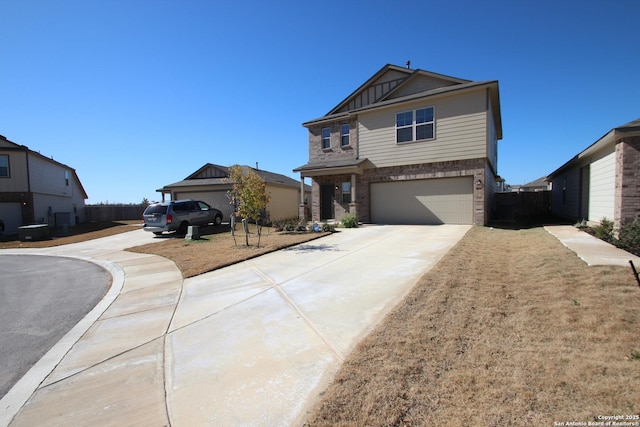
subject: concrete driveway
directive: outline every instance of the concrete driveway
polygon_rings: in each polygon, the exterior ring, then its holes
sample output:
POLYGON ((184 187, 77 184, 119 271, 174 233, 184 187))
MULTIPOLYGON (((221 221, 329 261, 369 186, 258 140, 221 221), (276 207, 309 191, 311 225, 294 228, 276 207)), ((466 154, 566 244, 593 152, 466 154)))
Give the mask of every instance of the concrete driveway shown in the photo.
POLYGON ((87 425, 123 425, 130 424, 186 426, 193 425, 298 425, 351 350, 449 249, 469 230, 469 226, 444 225, 440 226, 373 226, 344 230, 333 235, 186 280, 177 279, 170 263, 161 258, 94 247, 81 254, 115 262, 125 271, 122 289, 114 302, 73 346, 31 396, 14 419, 12 425, 36 425, 46 421, 52 424, 87 425))

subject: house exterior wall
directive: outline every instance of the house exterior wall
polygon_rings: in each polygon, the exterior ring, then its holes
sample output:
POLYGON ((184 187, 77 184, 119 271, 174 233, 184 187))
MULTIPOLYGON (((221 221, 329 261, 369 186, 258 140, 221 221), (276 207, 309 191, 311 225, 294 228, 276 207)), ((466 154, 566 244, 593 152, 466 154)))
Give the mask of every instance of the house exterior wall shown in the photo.
POLYGON ((68 197, 72 197, 74 189, 72 182, 72 174, 70 170, 53 163, 49 162, 45 159, 39 156, 29 155, 29 167, 31 190, 36 193, 68 197), (65 172, 69 174, 68 183, 65 177, 65 172))
POLYGON ((490 96, 487 89, 486 101, 487 103, 486 113, 487 133, 487 148, 486 146, 487 157, 489 161, 492 166, 494 171, 498 171, 498 149, 497 142, 498 142, 495 122, 490 100, 490 96))
POLYGON ((313 162, 321 161, 347 159, 356 159, 358 156, 358 129, 357 120, 353 118, 351 119, 337 120, 333 122, 314 125, 309 127, 309 135, 308 144, 309 160, 313 162), (350 142, 348 146, 341 146, 341 126, 348 123, 350 127, 350 142), (330 128, 330 148, 322 149, 322 128, 330 128))
POLYGON ((0 154, 9 156, 9 177, 0 177, 0 192, 24 192, 29 191, 27 159, 27 151, 3 149, 0 146, 0 154))
MULTIPOLYGON (((614 219, 615 203, 615 147, 612 145, 591 158, 589 170, 588 201, 588 220, 598 222, 605 218, 612 220, 614 219)), ((586 216, 583 211, 581 216, 586 216)))
POLYGON ((615 203, 615 212, 614 221, 617 228, 625 221, 634 219, 640 215, 640 137, 634 137, 632 138, 623 138, 616 146, 615 158, 616 168, 615 203))
POLYGON ((298 215, 298 210, 300 199, 300 190, 289 187, 280 187, 267 184, 267 192, 270 196, 270 200, 266 207, 267 214, 267 218, 271 220, 296 218, 298 215))
POLYGON ((564 171, 560 174, 554 177, 552 183, 551 209, 553 214, 563 218, 574 219, 580 219, 580 168, 577 165, 564 171))
POLYGON ((483 158, 487 157, 487 116, 485 91, 480 91, 427 101, 419 101, 359 115, 359 153, 361 158, 368 158, 376 167, 390 167, 408 164, 415 164, 483 158), (396 144, 395 113, 434 106, 435 122, 435 139, 416 142, 396 144))
MULTIPOLYGON (((474 224, 484 225, 488 220, 489 205, 495 190, 494 184, 495 180, 486 163, 486 159, 473 159, 466 160, 395 166, 390 167, 366 169, 362 175, 356 175, 356 184, 357 216, 359 221, 366 222, 371 222, 371 198, 370 185, 374 183, 397 181, 472 176, 474 181, 480 180, 484 183, 481 189, 474 189, 474 207, 473 218, 474 224)), ((350 204, 342 202, 339 183, 350 180, 350 175, 339 175, 313 177, 312 204, 311 202, 312 218, 316 221, 320 219, 320 184, 330 184, 338 187, 335 194, 334 211, 336 220, 340 220, 343 216, 351 212, 350 204)))

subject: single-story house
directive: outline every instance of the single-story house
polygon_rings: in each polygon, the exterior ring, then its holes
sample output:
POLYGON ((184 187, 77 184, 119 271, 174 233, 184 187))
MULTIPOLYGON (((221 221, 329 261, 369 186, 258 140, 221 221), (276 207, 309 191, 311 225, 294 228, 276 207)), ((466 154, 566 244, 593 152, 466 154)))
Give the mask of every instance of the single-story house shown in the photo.
POLYGON ((74 169, 30 149, 26 146, 17 144, 0 135, 0 221, 2 225, 0 229, 4 234, 17 234, 19 226, 35 224, 48 224, 52 226, 72 226, 84 221, 84 209, 85 201, 88 197, 74 169))
POLYGON ((586 220, 593 223, 598 223, 604 218, 614 221, 614 227, 618 229, 624 221, 634 219, 640 215, 640 118, 612 129, 599 139, 549 175, 546 180, 551 183, 552 190, 551 210, 554 215, 573 220, 586 220))
MULTIPOLYGON (((234 184, 229 178, 230 173, 228 167, 207 163, 183 180, 165 186, 155 191, 162 193, 162 201, 169 200, 192 199, 201 200, 222 211, 225 221, 229 219, 233 209, 228 193, 234 184)), ((266 185, 266 190, 270 197, 270 201, 266 208, 267 218, 271 220, 296 218, 298 214, 299 204, 302 196, 308 198, 311 190, 309 186, 305 186, 305 196, 301 195, 301 186, 300 182, 284 175, 246 166, 241 166, 245 174, 252 171, 262 178, 266 185)))

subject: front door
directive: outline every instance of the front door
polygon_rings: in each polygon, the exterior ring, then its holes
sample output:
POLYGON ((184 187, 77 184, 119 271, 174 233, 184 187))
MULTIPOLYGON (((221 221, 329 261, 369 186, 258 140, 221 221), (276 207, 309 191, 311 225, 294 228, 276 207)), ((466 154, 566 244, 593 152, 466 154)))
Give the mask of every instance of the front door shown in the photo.
POLYGON ((335 197, 334 184, 322 184, 320 194, 320 220, 333 219, 334 217, 334 212, 333 208, 335 197))

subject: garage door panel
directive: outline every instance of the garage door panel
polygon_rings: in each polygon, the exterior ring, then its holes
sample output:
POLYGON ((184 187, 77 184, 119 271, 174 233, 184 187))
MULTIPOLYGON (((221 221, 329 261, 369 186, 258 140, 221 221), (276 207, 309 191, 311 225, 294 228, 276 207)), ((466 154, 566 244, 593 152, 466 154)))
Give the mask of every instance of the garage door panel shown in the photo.
POLYGON ((473 224, 473 177, 468 177, 386 182, 371 184, 371 201, 372 221, 376 223, 399 224, 441 224, 445 223, 458 224, 473 224))

